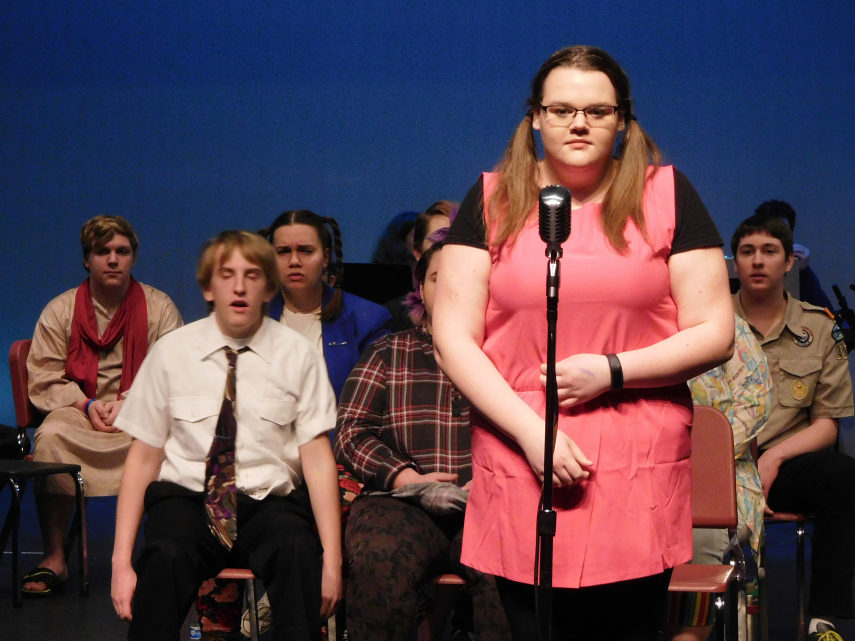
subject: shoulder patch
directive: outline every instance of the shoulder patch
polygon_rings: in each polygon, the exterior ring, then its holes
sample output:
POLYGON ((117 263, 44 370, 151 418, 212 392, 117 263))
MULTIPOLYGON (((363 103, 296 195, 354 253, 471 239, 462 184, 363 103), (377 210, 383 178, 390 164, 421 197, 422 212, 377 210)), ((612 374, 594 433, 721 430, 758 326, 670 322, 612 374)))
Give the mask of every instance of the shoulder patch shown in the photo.
POLYGON ((836 343, 841 343, 843 340, 843 333, 838 324, 835 322, 832 328, 831 335, 835 342, 836 343))

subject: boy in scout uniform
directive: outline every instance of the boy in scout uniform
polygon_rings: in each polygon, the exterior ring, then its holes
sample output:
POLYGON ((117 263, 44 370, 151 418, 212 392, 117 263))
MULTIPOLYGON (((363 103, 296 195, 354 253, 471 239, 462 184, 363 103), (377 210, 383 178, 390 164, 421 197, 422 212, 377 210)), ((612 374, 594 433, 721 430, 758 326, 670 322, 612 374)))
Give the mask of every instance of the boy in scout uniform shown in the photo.
POLYGON ((853 618, 852 579, 855 562, 855 459, 831 449, 837 441, 838 419, 853 415, 853 396, 847 354, 840 329, 825 310, 793 298, 784 289, 784 276, 793 266, 793 242, 791 229, 779 218, 755 215, 742 222, 730 241, 741 289, 733 298, 736 313, 747 320, 764 351, 772 374, 774 402, 767 425, 758 438, 760 455, 757 462, 769 511, 800 512, 815 514, 809 608, 809 639, 828 641, 843 640, 832 624, 835 618, 853 618))

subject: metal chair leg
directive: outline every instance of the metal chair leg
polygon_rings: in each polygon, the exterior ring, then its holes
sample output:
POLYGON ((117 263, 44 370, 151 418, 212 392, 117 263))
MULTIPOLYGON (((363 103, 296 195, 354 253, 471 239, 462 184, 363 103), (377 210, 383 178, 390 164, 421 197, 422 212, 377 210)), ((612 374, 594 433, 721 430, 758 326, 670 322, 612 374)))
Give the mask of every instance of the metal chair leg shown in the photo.
POLYGON ((72 521, 65 538, 63 552, 66 559, 70 559, 76 543, 77 546, 78 562, 79 592, 80 596, 89 596, 88 549, 88 542, 86 524, 86 501, 83 491, 83 481, 81 472, 69 472, 75 484, 75 511, 72 521))
POLYGON ((748 637, 747 628, 747 597, 745 588, 745 584, 737 580, 731 581, 726 594, 727 605, 726 606, 727 620, 725 634, 725 638, 729 641, 747 641, 748 637))
POLYGON ((79 580, 80 578, 80 596, 88 596, 89 592, 88 549, 87 531, 86 522, 86 503, 84 495, 84 491, 83 480, 81 472, 76 472, 71 475, 75 481, 76 499, 76 512, 75 521, 77 526, 78 546, 79 580))
MULTIPOLYGON (((807 632, 807 613, 805 548, 807 535, 806 530, 806 521, 796 521, 796 556, 797 604, 797 620, 796 641, 805 641, 807 632)), ((758 563, 758 587, 760 618, 760 641, 769 641, 768 587, 766 580, 766 566, 767 560, 765 530, 761 535, 760 548, 760 563, 758 563)))
POLYGON ((246 593, 248 600, 248 604, 250 624, 250 637, 251 641, 258 641, 258 610, 255 587, 255 583, 254 579, 246 579, 246 593))
POLYGON ((730 563, 734 568, 734 572, 726 593, 727 597, 728 628, 726 637, 739 641, 746 641, 748 637, 747 612, 747 564, 735 528, 729 528, 728 532, 730 539, 730 563))
POLYGON ((768 598, 766 580, 766 537, 765 526, 761 533, 759 548, 759 557, 757 561, 758 601, 759 611, 760 633, 760 641, 769 641, 768 598))
POLYGON ((797 641, 805 641, 807 628, 806 613, 806 591, 805 568, 805 554, 806 526, 804 521, 799 521, 796 527, 796 547, 797 590, 798 608, 798 620, 797 641))
POLYGON ((11 490, 11 502, 9 512, 7 519, 11 519, 12 555, 13 606, 17 608, 22 607, 22 589, 19 565, 19 531, 21 508, 21 501, 23 490, 17 478, 9 476, 8 483, 11 490))
POLYGON ((714 626, 716 638, 722 641, 726 641, 727 637, 726 636, 728 625, 726 625, 726 614, 725 607, 726 599, 724 594, 715 594, 713 602, 714 612, 714 626))

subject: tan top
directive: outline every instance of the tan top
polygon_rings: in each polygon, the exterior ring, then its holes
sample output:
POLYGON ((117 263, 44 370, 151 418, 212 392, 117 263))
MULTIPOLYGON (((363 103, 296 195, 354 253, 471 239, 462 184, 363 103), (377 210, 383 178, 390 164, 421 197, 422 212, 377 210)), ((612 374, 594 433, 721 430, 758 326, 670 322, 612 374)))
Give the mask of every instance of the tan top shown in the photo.
MULTIPOLYGON (((65 376, 65 368, 77 288, 73 288, 52 299, 44 309, 36 325, 32 344, 27 361, 29 381, 28 391, 31 400, 38 409, 45 412, 70 405, 87 397, 79 385, 65 376)), ((158 338, 183 324, 179 311, 167 294, 147 285, 140 283, 145 296, 148 315, 148 336, 149 350, 158 338)), ((96 396, 100 401, 116 400, 121 378, 123 338, 110 352, 102 352, 99 357, 99 367, 96 388, 96 396)), ((113 316, 106 308, 93 299, 99 335, 103 334, 113 316)))
MULTIPOLYGON (((853 415, 853 392, 850 378, 847 352, 840 329, 824 309, 788 296, 784 320, 764 337, 752 325, 751 329, 764 351, 773 380, 773 408, 766 426, 758 436, 758 443, 761 448, 768 449, 809 426, 814 418, 841 418, 853 415)), ((737 292, 733 297, 735 312, 742 317, 746 317, 737 292)))
POLYGON ((280 322, 297 332, 306 338, 323 354, 323 342, 321 314, 321 306, 309 313, 303 313, 291 311, 287 307, 283 307, 283 311, 280 322))

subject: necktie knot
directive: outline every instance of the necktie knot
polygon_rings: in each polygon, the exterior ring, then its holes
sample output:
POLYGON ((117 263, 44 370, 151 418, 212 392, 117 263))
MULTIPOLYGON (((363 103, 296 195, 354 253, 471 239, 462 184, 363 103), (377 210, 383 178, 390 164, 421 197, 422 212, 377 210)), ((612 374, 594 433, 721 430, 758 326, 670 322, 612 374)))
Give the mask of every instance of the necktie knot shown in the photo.
POLYGON ((226 346, 224 349, 227 359, 229 368, 233 370, 236 366, 238 352, 230 347, 226 346))

